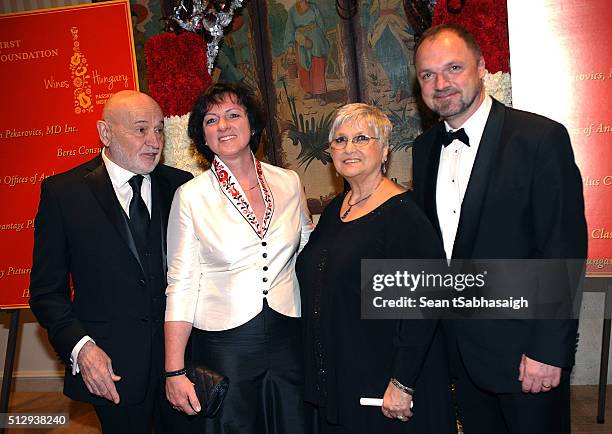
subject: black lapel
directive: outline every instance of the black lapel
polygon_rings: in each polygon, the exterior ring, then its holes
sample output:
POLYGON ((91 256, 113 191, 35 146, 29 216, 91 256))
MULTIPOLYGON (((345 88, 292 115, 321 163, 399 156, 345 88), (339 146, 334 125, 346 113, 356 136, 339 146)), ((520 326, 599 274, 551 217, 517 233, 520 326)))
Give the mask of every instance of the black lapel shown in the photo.
POLYGON ((151 173, 152 201, 152 206, 153 212, 158 214, 160 223, 161 246, 162 258, 162 263, 165 271, 167 271, 167 253, 166 246, 167 226, 169 213, 169 209, 172 199, 169 193, 171 189, 167 184, 166 179, 159 174, 159 170, 157 169, 151 173))
POLYGON ((476 157, 462 204, 460 218, 452 254, 453 258, 463 259, 472 257, 473 244, 479 225, 486 193, 490 184, 489 180, 496 156, 498 152, 505 115, 505 106, 493 99, 493 104, 481 139, 476 157))
POLYGON ((126 243, 128 247, 143 270, 142 264, 128 223, 127 217, 120 204, 117 198, 107 171, 101 157, 98 157, 91 161, 91 165, 87 166, 90 172, 84 176, 84 180, 91 190, 94 196, 121 237, 126 243))
POLYGON ((441 135, 445 129, 443 122, 439 122, 433 127, 436 131, 432 135, 433 140, 426 148, 427 153, 425 162, 426 166, 425 177, 423 181, 423 193, 424 209, 427 215, 442 241, 442 237, 437 212, 436 198, 437 180, 441 149, 441 135))

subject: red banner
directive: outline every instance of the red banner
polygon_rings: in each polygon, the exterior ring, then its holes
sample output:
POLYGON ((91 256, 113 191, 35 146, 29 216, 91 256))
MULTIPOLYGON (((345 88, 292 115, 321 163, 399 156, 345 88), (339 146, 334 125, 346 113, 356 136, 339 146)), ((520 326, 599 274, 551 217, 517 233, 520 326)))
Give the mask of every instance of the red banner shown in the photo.
POLYGON ((40 182, 48 176, 64 171, 96 156, 101 151, 95 123, 100 118, 103 106, 111 94, 124 89, 137 89, 137 83, 129 4, 126 0, 66 8, 44 10, 0 16, 0 93, 2 99, 0 118, 0 244, 0 309, 27 307, 29 279, 32 254, 34 221, 40 193, 40 182))
POLYGON ((526 2, 522 0, 508 0, 511 69, 512 73, 513 103, 515 107, 546 115, 564 124, 569 130, 576 158, 583 180, 589 241, 589 252, 587 266, 588 276, 612 277, 612 103, 612 25, 612 11, 609 0, 546 0, 535 2, 526 2))

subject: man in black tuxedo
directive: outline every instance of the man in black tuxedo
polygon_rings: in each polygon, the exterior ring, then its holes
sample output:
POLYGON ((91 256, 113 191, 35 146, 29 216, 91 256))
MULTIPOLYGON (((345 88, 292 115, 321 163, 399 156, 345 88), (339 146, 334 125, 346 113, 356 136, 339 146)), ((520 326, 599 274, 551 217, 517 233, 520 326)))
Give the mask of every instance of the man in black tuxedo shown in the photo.
MULTIPOLYGON (((481 51, 473 36, 464 29, 453 25, 442 25, 428 30, 420 40, 415 53, 417 77, 424 101, 440 118, 440 122, 417 138, 413 150, 413 171, 415 195, 440 234, 448 259, 561 259, 586 257, 587 244, 581 176, 575 164, 568 133, 563 126, 547 118, 506 107, 486 94, 483 85, 485 66, 481 51)), ((570 433, 569 374, 574 362, 577 328, 577 320, 464 320, 443 322, 455 378, 458 413, 466 434, 570 433)))
POLYGON ((170 205, 176 188, 193 177, 189 173, 163 165, 158 165, 164 143, 162 111, 157 103, 147 95, 136 91, 121 91, 110 98, 104 107, 102 120, 97 121, 98 136, 104 146, 101 155, 64 173, 48 178, 42 183, 40 203, 35 222, 33 262, 30 286, 30 306, 42 326, 47 329, 50 342, 66 365, 64 393, 72 399, 93 403, 105 433, 150 433, 154 425, 157 432, 173 432, 163 426, 173 413, 164 397, 163 378, 163 335, 166 277, 166 228, 170 205), (70 281, 75 289, 71 300, 70 281))

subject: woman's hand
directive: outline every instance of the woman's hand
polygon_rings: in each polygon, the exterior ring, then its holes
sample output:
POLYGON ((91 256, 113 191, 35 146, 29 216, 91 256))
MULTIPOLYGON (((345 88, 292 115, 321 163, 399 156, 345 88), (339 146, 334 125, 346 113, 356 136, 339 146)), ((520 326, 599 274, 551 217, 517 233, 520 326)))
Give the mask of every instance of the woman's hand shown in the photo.
POLYGON ((389 418, 396 418, 405 423, 413 414, 411 410, 412 396, 407 393, 402 391, 390 382, 389 383, 383 398, 383 404, 381 409, 384 415, 389 418))
MULTIPOLYGON (((185 350, 188 339, 192 329, 192 324, 185 321, 166 321, 164 325, 165 339, 165 368, 166 372, 174 372, 184 368, 185 354, 185 350)), ((185 375, 167 376, 165 385, 167 398, 174 409, 190 415, 194 415, 200 411, 201 407, 196 395, 193 383, 185 375)))
POLYGON ((195 392, 194 384, 184 375, 177 376, 166 378, 166 395, 168 400, 174 409, 189 415, 196 415, 201 409, 199 401, 195 392))

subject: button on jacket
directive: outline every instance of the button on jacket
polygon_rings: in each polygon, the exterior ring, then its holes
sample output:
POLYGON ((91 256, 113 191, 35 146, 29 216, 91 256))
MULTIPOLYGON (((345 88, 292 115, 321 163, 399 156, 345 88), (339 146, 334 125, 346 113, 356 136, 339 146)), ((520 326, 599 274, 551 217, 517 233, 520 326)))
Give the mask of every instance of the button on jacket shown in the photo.
POLYGON ((176 191, 170 214, 168 230, 168 276, 166 321, 188 321, 201 330, 215 331, 231 329, 246 323, 262 311, 264 297, 272 309, 286 316, 299 317, 301 313, 299 287, 294 268, 296 257, 306 243, 313 228, 299 176, 294 172, 254 160, 261 192, 265 205, 263 221, 259 223, 240 185, 229 169, 216 157, 210 169, 176 191))

